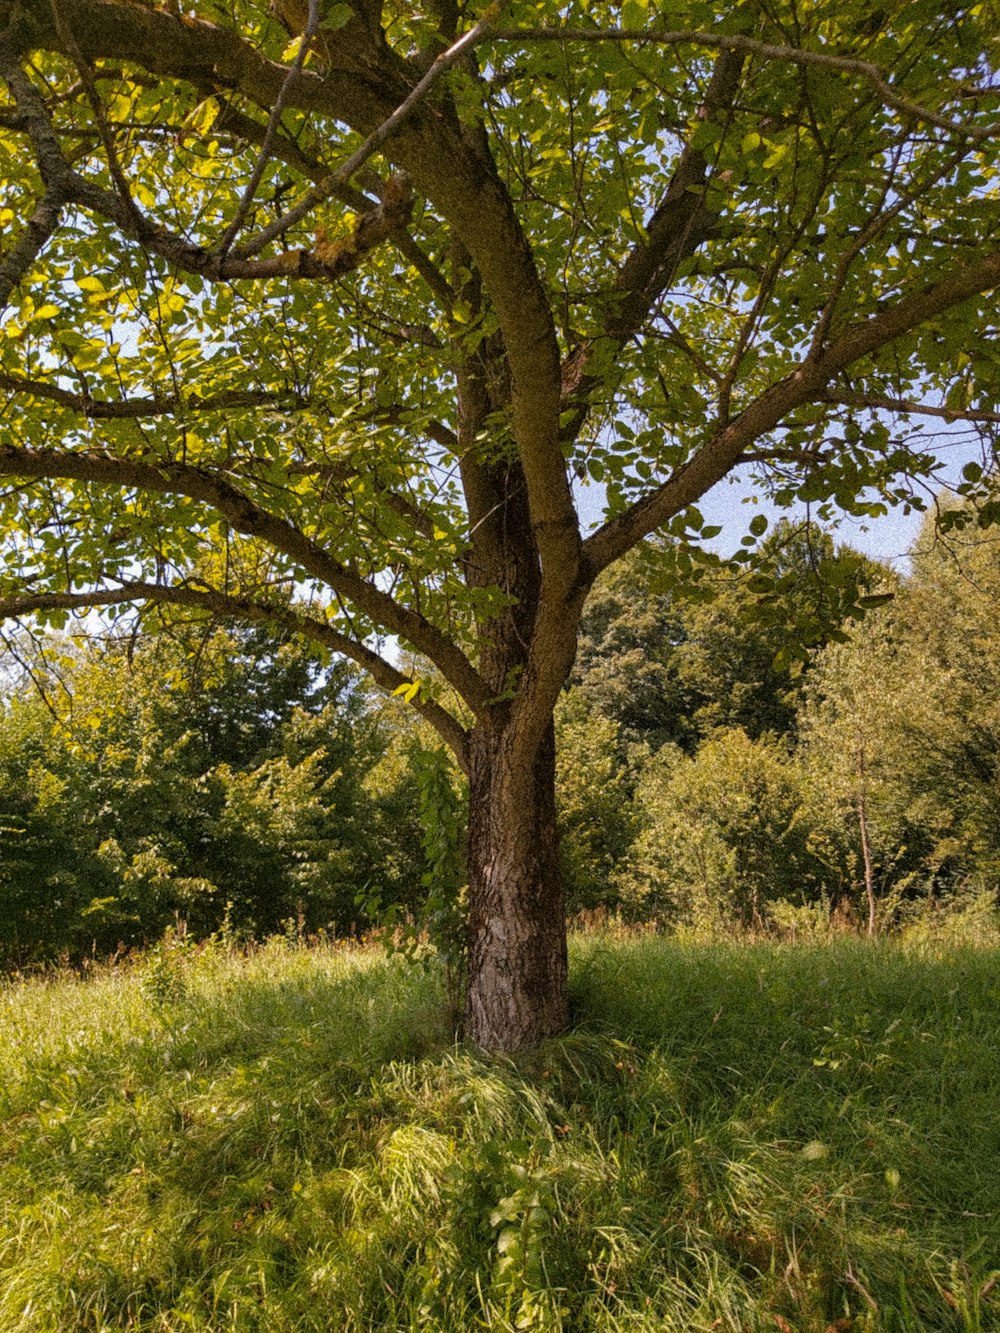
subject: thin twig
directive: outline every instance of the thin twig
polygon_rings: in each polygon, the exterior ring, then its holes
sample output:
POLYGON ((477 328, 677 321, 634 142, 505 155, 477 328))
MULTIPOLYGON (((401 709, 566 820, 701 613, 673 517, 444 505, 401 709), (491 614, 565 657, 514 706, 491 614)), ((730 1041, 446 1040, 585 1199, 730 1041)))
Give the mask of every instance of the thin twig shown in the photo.
POLYGON ((307 54, 319 25, 319 0, 309 0, 308 19, 292 64, 275 100, 255 167, 234 216, 219 243, 217 251, 222 257, 227 254, 246 219, 270 156, 290 89, 300 74, 307 54))

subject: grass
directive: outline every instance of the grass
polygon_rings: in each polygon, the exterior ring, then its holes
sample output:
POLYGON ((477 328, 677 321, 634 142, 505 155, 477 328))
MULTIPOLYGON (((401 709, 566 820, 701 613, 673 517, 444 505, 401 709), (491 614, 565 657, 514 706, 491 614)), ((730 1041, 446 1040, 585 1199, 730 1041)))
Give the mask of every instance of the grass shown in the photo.
POLYGON ((164 946, 135 967, 11 984, 0 991, 0 1331, 115 1330, 556 1330, 906 1331, 1000 1329, 1000 957, 985 950, 910 954, 890 945, 783 946, 586 937, 574 945, 575 1032, 517 1060, 486 1059, 452 1042, 436 978, 370 952, 269 945, 248 957, 164 946))

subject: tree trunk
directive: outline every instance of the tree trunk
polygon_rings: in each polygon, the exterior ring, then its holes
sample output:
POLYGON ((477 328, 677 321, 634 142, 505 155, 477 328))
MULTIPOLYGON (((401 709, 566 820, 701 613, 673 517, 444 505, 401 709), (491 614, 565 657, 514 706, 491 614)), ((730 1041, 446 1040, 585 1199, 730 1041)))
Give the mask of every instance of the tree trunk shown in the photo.
POLYGON ((566 928, 555 813, 555 734, 550 722, 540 747, 527 758, 518 754, 510 729, 477 728, 471 737, 469 847, 469 947, 466 1004, 466 1035, 486 1051, 507 1051, 534 1044, 565 1029, 568 1023, 566 928))
POLYGON ((874 878, 874 871, 868 827, 867 814, 867 788, 864 745, 860 745, 858 752, 858 815, 863 861, 865 890, 868 910, 867 934, 873 938, 877 929, 877 913, 874 878))

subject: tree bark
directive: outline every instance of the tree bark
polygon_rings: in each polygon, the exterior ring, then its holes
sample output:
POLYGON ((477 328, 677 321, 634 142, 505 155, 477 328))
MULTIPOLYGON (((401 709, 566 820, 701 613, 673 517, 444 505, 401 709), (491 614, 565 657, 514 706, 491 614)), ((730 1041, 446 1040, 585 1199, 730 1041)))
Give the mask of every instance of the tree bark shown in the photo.
POLYGON ((486 1051, 508 1051, 531 1045, 564 1030, 569 1024, 566 929, 555 811, 555 730, 550 722, 534 754, 520 754, 511 727, 476 728, 470 743, 469 910, 469 944, 465 1035, 486 1051))

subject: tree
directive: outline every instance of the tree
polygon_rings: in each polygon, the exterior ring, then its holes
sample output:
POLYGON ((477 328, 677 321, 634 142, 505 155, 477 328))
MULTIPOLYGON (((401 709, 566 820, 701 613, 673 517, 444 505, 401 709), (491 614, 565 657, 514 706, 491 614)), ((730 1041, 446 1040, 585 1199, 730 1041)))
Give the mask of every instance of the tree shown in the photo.
MULTIPOLYGON (((554 808, 553 708, 572 666, 581 609, 597 575, 658 529, 698 545, 697 500, 737 467, 756 467, 778 497, 870 513, 912 493, 894 478, 934 469, 907 424, 925 416, 991 423, 1000 370, 992 338, 992 292, 1000 280, 992 10, 892 0, 875 14, 859 0, 799 7, 679 0, 664 14, 639 0, 613 5, 312 0, 278 7, 299 36, 291 41, 262 0, 174 0, 160 9, 131 0, 0 0, 4 227, 16 224, 0 262, 6 426, 0 457, 8 538, 0 609, 8 616, 170 604, 300 632, 353 659, 435 725, 469 777, 469 1036, 487 1048, 515 1048, 567 1024, 565 931, 554 808), (607 520, 585 536, 573 501, 575 473, 607 486, 607 520), (435 668, 426 678, 401 668, 389 636, 435 668)), ((677 576, 697 576, 693 554, 677 576)))
POLYGON ((414 728, 387 727, 386 709, 343 660, 324 672, 307 644, 270 638, 260 630, 206 633, 188 625, 167 636, 106 645, 49 640, 30 665, 37 688, 12 689, 0 703, 0 955, 17 962, 116 950, 154 941, 179 914, 194 935, 204 936, 224 924, 262 936, 296 917, 308 931, 370 926, 363 904, 376 887, 383 901, 413 911, 420 899, 420 829, 413 809, 412 774, 389 755, 414 728))
POLYGON ((947 509, 949 534, 942 536, 928 518, 911 558, 913 568, 892 603, 863 623, 846 643, 833 645, 818 656, 801 722, 805 761, 813 778, 813 788, 849 829, 859 883, 864 883, 869 929, 874 931, 885 904, 917 888, 939 889, 965 885, 995 885, 1000 856, 997 822, 998 774, 1000 770, 1000 647, 995 626, 1000 587, 1000 561, 996 534, 961 524, 976 515, 970 506, 947 509))
POLYGON ((791 759, 786 747, 772 735, 754 740, 739 728, 718 729, 691 758, 668 745, 647 766, 638 786, 637 799, 643 826, 617 879, 629 912, 643 918, 653 917, 706 927, 761 926, 769 921, 769 904, 779 898, 799 906, 827 894, 836 886, 840 869, 835 845, 809 808, 807 785, 800 766, 791 759))
POLYGON ((894 879, 911 876, 928 852, 932 821, 925 806, 922 819, 908 820, 907 813, 915 795, 907 772, 911 733, 925 720, 920 693, 913 691, 918 679, 907 660, 906 633, 899 633, 900 607, 893 606, 865 622, 848 642, 831 645, 821 654, 810 682, 812 695, 801 717, 805 761, 819 799, 848 830, 853 887, 862 889, 868 934, 873 935, 879 926, 879 903, 894 879))
POLYGON ((561 840, 562 869, 569 912, 617 906, 617 895, 611 883, 614 872, 626 854, 639 827, 633 798, 640 764, 649 755, 645 747, 627 744, 614 720, 589 704, 582 690, 573 689, 562 697, 556 711, 557 762, 556 791, 561 840))
POLYGON ((592 708, 621 727, 626 737, 655 749, 671 741, 690 753, 714 727, 740 727, 754 739, 767 732, 791 737, 796 726, 796 709, 815 646, 846 633, 845 623, 860 616, 880 597, 871 590, 891 580, 891 573, 844 546, 836 550, 831 535, 813 523, 781 520, 760 544, 751 570, 738 560, 702 560, 707 572, 693 588, 677 584, 673 565, 687 554, 677 542, 646 543, 630 552, 600 576, 585 607, 572 680, 592 708))

